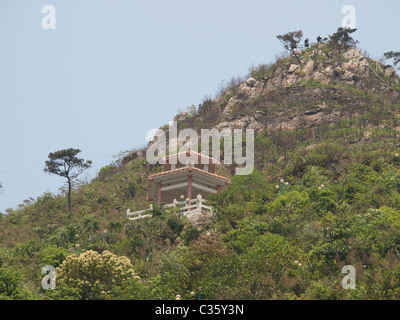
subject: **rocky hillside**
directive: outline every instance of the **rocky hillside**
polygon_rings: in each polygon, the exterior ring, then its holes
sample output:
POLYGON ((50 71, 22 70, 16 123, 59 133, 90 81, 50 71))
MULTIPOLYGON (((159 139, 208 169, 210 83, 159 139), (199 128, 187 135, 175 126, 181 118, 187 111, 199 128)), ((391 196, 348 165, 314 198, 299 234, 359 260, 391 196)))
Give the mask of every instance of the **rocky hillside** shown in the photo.
POLYGON ((199 124, 209 126, 213 126, 218 129, 229 128, 250 128, 259 131, 273 131, 283 129, 294 130, 306 127, 313 127, 329 124, 347 118, 355 113, 362 113, 369 109, 369 104, 379 101, 382 97, 396 103, 400 97, 400 79, 393 67, 362 55, 359 49, 350 48, 340 53, 328 44, 320 44, 298 53, 301 65, 294 56, 281 59, 271 66, 262 65, 251 70, 252 76, 244 82, 236 86, 226 89, 223 95, 213 101, 205 101, 200 107, 197 121, 187 119, 188 115, 185 111, 177 115, 176 119, 188 122, 195 126, 199 124))
MULTIPOLYGON (((100 170, 99 175, 89 183, 80 185, 72 192, 72 215, 68 216, 67 196, 46 193, 0 216, 0 299, 174 299, 178 294, 184 299, 212 299, 400 299, 400 79, 393 68, 362 55, 358 49, 350 48, 341 51, 330 44, 319 44, 297 54, 301 63, 293 56, 279 59, 273 64, 252 68, 250 77, 246 81, 231 84, 216 100, 207 99, 199 107, 177 114, 178 129, 228 128, 255 129, 255 170, 250 176, 233 176, 230 187, 209 199, 215 213, 212 219, 195 224, 178 213, 154 206, 151 218, 132 221, 126 220, 126 209, 139 210, 146 208, 147 176, 162 169, 145 161, 146 150, 136 150, 100 170), (62 276, 70 268, 76 271, 73 278, 60 277, 56 290, 43 290, 40 285, 42 277, 41 267, 52 264, 62 276), (341 288, 342 268, 345 264, 355 266, 357 277, 357 289, 345 290, 341 288)), ((226 176, 230 167, 218 167, 226 176)))

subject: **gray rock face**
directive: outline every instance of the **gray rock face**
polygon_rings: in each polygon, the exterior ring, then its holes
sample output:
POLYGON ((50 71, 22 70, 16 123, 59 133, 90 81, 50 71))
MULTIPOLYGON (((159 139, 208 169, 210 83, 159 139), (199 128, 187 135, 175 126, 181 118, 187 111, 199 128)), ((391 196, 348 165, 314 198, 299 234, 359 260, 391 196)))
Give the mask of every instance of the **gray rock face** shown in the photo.
POLYGON ((138 158, 144 158, 145 156, 145 152, 141 150, 134 150, 124 157, 122 161, 123 164, 126 164, 138 158))
POLYGON ((212 221, 213 215, 211 212, 204 211, 199 213, 198 213, 191 216, 189 219, 194 227, 201 229, 212 221))
POLYGON ((343 80, 348 81, 352 81, 356 79, 353 79, 357 76, 356 75, 348 70, 345 70, 344 74, 342 78, 343 80))
POLYGON ((255 85, 256 81, 253 77, 250 77, 246 82, 247 85, 251 87, 253 87, 255 85))
POLYGON ((304 68, 304 72, 307 74, 309 74, 313 72, 315 67, 315 63, 314 60, 309 60, 305 66, 304 68))
MULTIPOLYGON (((268 75, 258 79, 251 77, 233 89, 227 89, 222 97, 215 100, 215 104, 221 104, 222 111, 217 115, 220 121, 213 126, 218 130, 227 129, 253 129, 257 131, 290 130, 311 127, 322 124, 334 123, 346 115, 323 103, 325 97, 336 102, 332 105, 343 105, 351 103, 352 99, 343 95, 339 90, 334 89, 334 85, 339 84, 350 86, 363 90, 368 87, 370 91, 379 90, 379 93, 390 93, 391 89, 375 76, 382 73, 400 83, 400 79, 392 66, 383 66, 379 61, 369 59, 363 56, 358 49, 351 48, 341 53, 326 51, 323 45, 315 46, 315 51, 308 51, 303 55, 299 53, 301 65, 293 60, 285 65, 280 59, 268 75), (304 109, 294 109, 290 107, 290 100, 295 105, 301 101, 304 109), (374 84, 370 85, 368 77, 375 77, 374 84), (314 88, 316 82, 327 87, 321 86, 314 88), (228 93, 230 98, 226 103, 228 93)), ((184 112, 177 115, 178 119, 185 120, 188 115, 184 112)))
POLYGON ((183 121, 188 117, 188 113, 186 111, 182 111, 184 112, 181 112, 175 116, 175 120, 179 121, 183 121))
POLYGON ((264 125, 256 120, 256 115, 249 115, 251 116, 247 116, 237 119, 235 119, 231 121, 225 121, 221 122, 214 127, 219 130, 228 129, 232 130, 235 129, 253 129, 257 131, 262 130, 264 129, 264 125))
POLYGON ((288 72, 290 73, 294 73, 299 66, 295 64, 292 64, 289 68, 288 72))

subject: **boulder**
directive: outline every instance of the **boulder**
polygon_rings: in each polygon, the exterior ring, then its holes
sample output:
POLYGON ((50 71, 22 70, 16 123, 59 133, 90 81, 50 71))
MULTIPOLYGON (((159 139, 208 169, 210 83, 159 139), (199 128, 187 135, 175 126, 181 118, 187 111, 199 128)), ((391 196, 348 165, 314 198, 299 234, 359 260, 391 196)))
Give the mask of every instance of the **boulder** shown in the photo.
POLYGON ((312 78, 317 81, 321 83, 322 84, 327 84, 329 83, 329 79, 323 74, 320 72, 317 71, 313 73, 312 78))
POLYGON ((385 75, 389 77, 393 77, 395 74, 395 70, 391 65, 390 67, 385 69, 385 75))
POLYGON ((210 223, 212 223, 211 222, 213 218, 213 214, 209 212, 205 211, 199 213, 197 213, 189 217, 189 221, 191 221, 192 225, 197 228, 200 229, 201 229, 210 223))
POLYGON ((182 111, 184 112, 181 112, 175 116, 175 120, 179 121, 183 121, 187 118, 188 114, 186 111, 182 111))
POLYGON ((314 69, 314 62, 313 60, 309 60, 306 64, 304 68, 304 71, 307 73, 305 74, 310 74, 314 69))
POLYGON ((296 64, 292 64, 289 68, 288 72, 290 73, 294 73, 298 67, 298 65, 296 64))
POLYGON ((256 81, 253 77, 250 77, 246 82, 247 85, 251 87, 253 87, 255 85, 256 81))
POLYGON ((291 74, 286 80, 286 85, 289 86, 295 83, 297 80, 298 79, 296 75, 295 74, 291 74))
POLYGON ((342 54, 345 59, 351 59, 359 57, 362 57, 360 49, 352 48, 351 48, 342 53, 342 54))
POLYGON ((355 80, 356 76, 355 74, 347 70, 345 70, 344 75, 343 73, 342 79, 346 81, 351 81, 355 80))
POLYGON ((324 72, 327 76, 331 76, 330 77, 334 75, 334 72, 331 66, 328 66, 324 71, 324 72))

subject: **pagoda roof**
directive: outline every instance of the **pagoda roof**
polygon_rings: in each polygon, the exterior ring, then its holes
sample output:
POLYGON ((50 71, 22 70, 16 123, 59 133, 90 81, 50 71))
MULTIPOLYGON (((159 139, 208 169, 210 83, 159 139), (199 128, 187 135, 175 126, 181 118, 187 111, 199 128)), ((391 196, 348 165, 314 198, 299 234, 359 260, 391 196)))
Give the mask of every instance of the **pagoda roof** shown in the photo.
POLYGON ((212 178, 221 180, 228 184, 230 183, 230 179, 222 176, 205 171, 195 167, 189 166, 185 167, 179 168, 173 170, 165 171, 158 173, 150 175, 148 178, 149 181, 154 181, 154 179, 162 177, 176 174, 184 172, 190 172, 194 171, 212 178))
POLYGON ((190 154, 196 155, 201 159, 200 161, 199 164, 205 164, 201 161, 203 159, 207 159, 208 160, 206 164, 223 164, 223 161, 221 161, 215 158, 199 153, 190 149, 187 150, 182 152, 180 152, 170 155, 162 157, 164 158, 162 159, 168 162, 169 159, 173 157, 178 157, 181 155, 185 155, 188 157, 192 155, 190 154))

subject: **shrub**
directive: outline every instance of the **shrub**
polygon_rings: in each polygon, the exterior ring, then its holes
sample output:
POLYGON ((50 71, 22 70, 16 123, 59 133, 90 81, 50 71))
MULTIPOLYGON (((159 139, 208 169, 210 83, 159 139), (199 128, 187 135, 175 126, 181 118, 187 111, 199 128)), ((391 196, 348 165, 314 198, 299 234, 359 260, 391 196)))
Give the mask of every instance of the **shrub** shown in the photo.
POLYGON ((336 194, 332 191, 326 188, 320 189, 318 189, 314 188, 316 189, 311 189, 309 192, 311 202, 314 209, 320 216, 329 212, 335 213, 337 208, 336 198, 336 194))
POLYGON ((257 275, 264 275, 269 274, 275 279, 279 279, 284 272, 295 268, 293 262, 298 258, 300 253, 297 247, 289 243, 286 238, 279 235, 267 232, 257 238, 252 246, 245 251, 247 251, 244 255, 247 273, 257 275))
POLYGON ((302 182, 303 186, 308 187, 317 187, 327 183, 329 180, 327 176, 325 174, 325 170, 319 167, 313 166, 311 166, 307 168, 307 172, 303 175, 302 182))
POLYGON ((198 239, 198 238, 200 234, 200 230, 191 224, 189 224, 184 230, 181 236, 179 237, 184 241, 184 245, 188 246, 191 241, 198 239))
POLYGON ((110 293, 112 288, 117 285, 121 285, 125 281, 136 277, 131 263, 129 259, 123 256, 120 257, 106 250, 101 254, 90 250, 83 253, 78 256, 70 255, 66 259, 57 270, 57 283, 62 284, 64 283, 79 290, 79 293, 82 299, 95 299, 104 298, 106 294, 110 293))
POLYGON ((39 257, 43 265, 50 265, 54 267, 58 267, 65 259, 68 254, 67 250, 63 248, 58 247, 55 245, 51 245, 41 249, 39 252, 39 257))
POLYGON ((310 200, 308 194, 305 192, 299 192, 294 190, 279 196, 272 202, 270 204, 269 202, 267 211, 269 215, 276 216, 286 216, 296 214, 309 214, 310 200))
POLYGON ((268 64, 261 64, 256 67, 254 67, 250 68, 250 73, 253 78, 257 80, 262 80, 263 78, 270 77, 272 76, 275 70, 274 65, 268 64))
POLYGON ((108 165, 106 166, 101 168, 98 174, 98 177, 100 181, 104 181, 108 178, 115 174, 118 170, 118 168, 113 165, 108 165))
POLYGON ((265 233, 268 227, 266 223, 262 222, 256 222, 250 218, 246 218, 238 224, 236 229, 229 232, 224 238, 227 243, 227 247, 234 249, 237 253, 242 253, 247 251, 249 247, 251 247, 258 237, 265 233))
POLYGON ((1 267, 0 270, 0 300, 5 299, 12 299, 16 297, 16 296, 19 292, 19 285, 21 284, 22 278, 21 273, 16 270, 10 267, 1 267))
POLYGON ((93 231, 97 231, 99 227, 99 221, 97 217, 93 215, 90 215, 86 216, 84 221, 83 223, 86 230, 90 232, 93 231))

